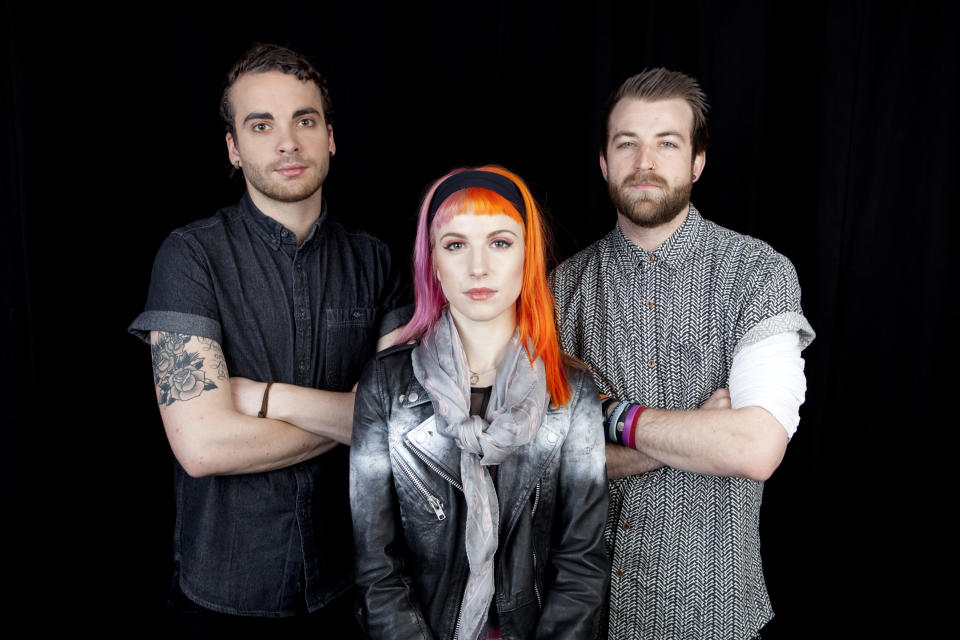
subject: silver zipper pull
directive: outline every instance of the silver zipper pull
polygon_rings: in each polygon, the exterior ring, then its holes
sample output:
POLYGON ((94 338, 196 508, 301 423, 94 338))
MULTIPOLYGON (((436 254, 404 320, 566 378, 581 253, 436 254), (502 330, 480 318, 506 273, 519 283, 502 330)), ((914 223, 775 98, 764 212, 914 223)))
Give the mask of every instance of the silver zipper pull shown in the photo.
POLYGON ((431 495, 427 498, 429 503, 433 509, 437 517, 440 521, 444 520, 446 516, 439 499, 431 495))

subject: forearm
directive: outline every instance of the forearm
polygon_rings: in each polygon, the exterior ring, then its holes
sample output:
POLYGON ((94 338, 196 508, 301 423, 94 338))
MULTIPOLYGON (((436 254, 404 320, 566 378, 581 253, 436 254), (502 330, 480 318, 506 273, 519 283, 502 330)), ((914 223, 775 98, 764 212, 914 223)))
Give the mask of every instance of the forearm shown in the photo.
POLYGON ((642 452, 617 444, 607 442, 605 447, 606 461, 606 473, 609 480, 628 476, 641 474, 663 467, 663 463, 642 452))
POLYGON ((224 475, 258 472, 285 467, 318 455, 335 446, 335 442, 283 422, 255 417, 263 394, 251 389, 252 382, 239 377, 233 386, 219 343, 208 338, 171 332, 151 331, 151 344, 155 386, 160 413, 169 443, 178 460, 190 476, 224 475))
POLYGON ((674 410, 646 409, 637 422, 635 438, 638 451, 666 465, 691 472, 712 475, 745 477, 760 481, 766 480, 778 466, 784 455, 787 439, 784 429, 767 411, 758 407, 745 407, 741 409, 720 409, 674 410))
POLYGON ((353 420, 355 394, 351 392, 336 392, 316 389, 281 383, 273 383, 269 393, 267 417, 285 422, 316 435, 322 436, 346 445, 350 445, 353 420))
POLYGON ((329 451, 338 444, 331 439, 313 434, 281 421, 247 416, 225 406, 212 407, 200 414, 184 415, 181 406, 161 407, 161 415, 173 453, 189 475, 196 477, 212 475, 228 475, 261 472, 287 467, 329 451))

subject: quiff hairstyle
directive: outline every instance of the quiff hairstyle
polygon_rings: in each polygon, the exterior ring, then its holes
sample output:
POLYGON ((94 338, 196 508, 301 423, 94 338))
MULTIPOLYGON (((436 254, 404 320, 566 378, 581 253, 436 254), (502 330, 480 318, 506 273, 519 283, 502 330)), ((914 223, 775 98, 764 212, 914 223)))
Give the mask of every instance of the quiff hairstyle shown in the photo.
POLYGON ((706 96, 696 79, 682 73, 668 70, 664 68, 647 69, 629 78, 608 98, 604 120, 603 139, 601 153, 606 157, 606 148, 609 141, 609 122, 612 111, 622 99, 635 99, 649 101, 657 101, 678 98, 685 100, 691 108, 693 115, 691 138, 694 156, 706 150, 709 144, 709 135, 707 125, 707 117, 709 106, 706 96))
POLYGON ((325 78, 317 71, 306 57, 288 48, 273 44, 256 44, 243 55, 233 66, 227 76, 220 103, 220 113, 227 131, 235 140, 236 136, 233 107, 230 98, 230 90, 240 76, 250 73, 265 73, 271 71, 277 71, 296 77, 299 81, 313 82, 317 87, 321 95, 324 121, 328 125, 332 123, 333 110, 325 78))

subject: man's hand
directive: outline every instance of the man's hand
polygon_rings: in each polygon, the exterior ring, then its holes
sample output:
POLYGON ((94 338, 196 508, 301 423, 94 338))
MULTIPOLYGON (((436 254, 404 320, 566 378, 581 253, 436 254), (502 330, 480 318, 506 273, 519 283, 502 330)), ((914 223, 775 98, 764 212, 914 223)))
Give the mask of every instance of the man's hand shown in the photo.
POLYGON ((231 390, 234 406, 237 411, 245 415, 254 417, 258 416, 262 403, 263 395, 268 383, 254 381, 246 378, 235 376, 230 377, 231 390))
POLYGON ((719 388, 701 405, 701 409, 731 409, 731 403, 729 390, 725 388, 719 388))

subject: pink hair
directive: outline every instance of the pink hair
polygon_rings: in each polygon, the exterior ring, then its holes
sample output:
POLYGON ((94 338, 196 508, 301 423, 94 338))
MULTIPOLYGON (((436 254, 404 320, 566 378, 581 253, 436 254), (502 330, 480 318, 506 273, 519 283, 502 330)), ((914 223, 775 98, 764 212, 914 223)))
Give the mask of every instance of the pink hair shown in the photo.
POLYGON ((479 187, 471 187, 454 193, 439 206, 429 229, 427 223, 429 206, 438 185, 451 176, 469 168, 456 169, 436 181, 429 189, 421 205, 414 248, 413 269, 415 312, 398 339, 397 344, 421 337, 434 326, 447 302, 439 282, 434 275, 432 256, 432 235, 453 216, 467 210, 477 214, 506 214, 516 219, 524 228, 525 249, 523 282, 517 305, 517 323, 522 341, 534 349, 527 348, 529 360, 542 359, 546 370, 548 391, 555 405, 565 405, 570 398, 570 388, 558 342, 554 321, 554 301, 546 279, 547 257, 547 238, 541 214, 528 188, 519 176, 501 167, 489 165, 477 169, 501 174, 515 183, 521 192, 526 212, 526 222, 512 204, 495 192, 479 187))

